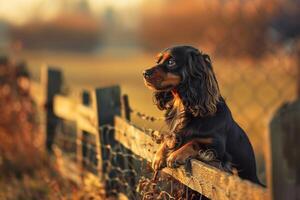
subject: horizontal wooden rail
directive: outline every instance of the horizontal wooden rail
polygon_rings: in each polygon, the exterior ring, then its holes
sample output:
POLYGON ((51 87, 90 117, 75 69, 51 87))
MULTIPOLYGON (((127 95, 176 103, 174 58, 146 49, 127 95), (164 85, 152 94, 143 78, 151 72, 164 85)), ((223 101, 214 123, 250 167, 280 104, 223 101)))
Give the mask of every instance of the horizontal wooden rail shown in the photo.
POLYGON ((45 103, 45 89, 41 86, 43 85, 37 82, 33 81, 31 83, 30 91, 31 95, 36 103, 40 106, 45 103))
MULTIPOLYGON (((269 194, 266 189, 259 186, 248 181, 243 180, 238 177, 224 172, 219 169, 196 160, 191 160, 191 173, 188 173, 182 166, 176 169, 170 168, 165 168, 162 170, 190 188, 198 192, 211 199, 230 200, 262 200, 269 199, 269 194)), ((97 119, 97 111, 93 108, 78 102, 74 99, 59 95, 55 95, 53 98, 53 111, 56 117, 66 120, 75 121, 79 130, 85 131, 91 134, 98 135, 99 133, 97 119)), ((153 141, 151 137, 136 127, 130 124, 122 118, 115 116, 115 139, 127 148, 131 150, 134 154, 143 158, 150 162, 152 162, 155 152, 158 148, 158 144, 153 141)), ((46 102, 45 95, 45 90, 42 85, 35 82, 32 82, 31 92, 38 105, 44 105, 46 102)), ((72 171, 68 167, 66 171, 72 171)), ((102 108, 102 112, 106 113, 102 108)), ((72 169, 77 168, 73 166, 72 169)))
POLYGON ((54 112, 56 116, 61 118, 65 120, 76 121, 78 126, 80 129, 92 134, 96 134, 98 133, 98 129, 96 126, 96 113, 92 110, 94 109, 90 108, 71 99, 60 95, 56 95, 54 98, 54 112))
MULTIPOLYGON (((267 190, 257 185, 245 180, 240 179, 238 176, 234 176, 224 172, 216 168, 196 160, 191 161, 192 170, 190 174, 182 167, 176 169, 166 168, 162 169, 165 173, 169 174, 182 183, 207 197, 213 199, 237 200, 241 199, 246 200, 262 200, 269 199, 269 194, 267 190)), ((115 131, 115 139, 135 154, 145 159, 151 163, 155 153, 158 148, 158 144, 155 143, 150 136, 121 118, 116 116, 115 119, 115 128, 120 131, 115 131)), ((96 113, 93 109, 74 100, 60 95, 55 95, 53 102, 53 109, 56 116, 65 120, 76 121, 78 128, 87 132, 95 135, 99 133, 96 120, 97 120, 96 113)), ((40 105, 44 103, 42 86, 34 82, 32 83, 32 94, 40 105)))
MULTIPOLYGON (((102 170, 102 157, 101 146, 106 144, 101 139, 105 131, 102 132, 98 130, 99 126, 108 125, 112 126, 121 131, 114 131, 116 140, 137 155, 151 163, 158 146, 149 135, 119 117, 115 117, 115 123, 113 123, 113 117, 121 114, 120 95, 120 91, 119 87, 104 88, 97 88, 93 91, 89 91, 80 98, 82 102, 59 95, 62 86, 63 76, 63 72, 57 69, 49 67, 44 67, 41 73, 41 79, 40 83, 31 80, 31 87, 30 91, 31 95, 40 109, 42 123, 45 127, 46 135, 46 146, 50 152, 53 144, 55 133, 55 128, 59 122, 58 118, 76 122, 77 134, 76 145, 77 143, 77 155, 79 166, 82 166, 81 158, 82 156, 82 136, 84 131, 95 136, 97 156, 99 162, 97 167, 99 174, 95 175, 95 180, 99 180, 99 175, 102 170)), ((267 160, 269 186, 273 186, 273 199, 282 199, 282 197, 290 196, 290 199, 296 198, 299 192, 297 179, 294 175, 298 168, 294 161, 295 159, 288 160, 285 156, 297 155, 297 143, 286 151, 283 144, 287 144, 287 148, 294 144, 289 139, 297 135, 299 128, 296 123, 298 119, 299 110, 295 109, 299 104, 299 99, 294 104, 290 104, 281 108, 275 116, 271 124, 271 131, 267 142, 270 143, 270 151, 267 155, 269 159, 267 160), (289 113, 282 112, 288 108, 289 113), (293 152, 286 155, 286 152, 293 152), (273 176, 270 175, 273 170, 273 176)), ((176 169, 166 168, 162 170, 171 175, 178 180, 189 187, 212 199, 233 199, 237 200, 241 199, 258 200, 270 199, 270 190, 263 188, 248 181, 242 180, 239 177, 228 174, 216 168, 196 160, 191 160, 191 172, 192 176, 182 167, 176 169)), ((128 99, 123 98, 123 103, 125 106, 124 114, 128 120, 130 118, 128 107, 128 99)), ((110 144, 112 147, 116 144, 113 139, 110 144)), ((70 168, 66 168, 65 172, 71 172, 70 168)), ((107 135, 103 138, 114 138, 107 135)), ((68 159, 65 164, 70 164, 68 159)), ((54 148, 55 153, 59 151, 54 148)))
MULTIPOLYGON (((176 169, 166 168, 163 169, 164 172, 169 174, 185 185, 207 197, 212 199, 229 200, 264 200, 269 199, 267 190, 257 185, 245 180, 240 179, 238 176, 231 175, 204 163, 196 160, 191 160, 192 170, 192 176, 182 167, 176 169)), ((120 131, 115 132, 115 139, 135 154, 145 159, 151 163, 155 153, 158 148, 158 144, 155 143, 150 136, 127 122, 119 117, 115 117, 115 128, 120 131), (152 148, 146 148, 150 146, 152 148)))

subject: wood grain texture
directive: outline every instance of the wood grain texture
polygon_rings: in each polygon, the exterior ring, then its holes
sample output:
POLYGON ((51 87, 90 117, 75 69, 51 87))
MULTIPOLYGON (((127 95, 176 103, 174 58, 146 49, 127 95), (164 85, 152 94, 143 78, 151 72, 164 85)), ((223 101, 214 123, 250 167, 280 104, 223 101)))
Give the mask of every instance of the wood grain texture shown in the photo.
POLYGON ((54 96, 60 93, 61 91, 62 86, 63 82, 63 77, 62 72, 58 69, 53 68, 51 67, 45 66, 42 71, 41 76, 41 80, 42 84, 45 89, 45 105, 46 111, 45 116, 46 128, 45 126, 46 134, 46 145, 48 152, 52 152, 52 147, 56 133, 55 131, 57 126, 59 122, 59 118, 55 115, 53 106, 54 100, 54 96))
POLYGON ((30 92, 31 96, 34 100, 38 106, 43 106, 45 102, 45 88, 44 90, 43 85, 37 82, 33 81, 31 81, 31 83, 30 92))
MULTIPOLYGON (((120 96, 121 92, 119 86, 112 86, 110 87, 100 88, 96 88, 92 94, 92 100, 93 108, 96 114, 96 127, 99 128, 104 125, 114 126, 114 116, 121 116, 121 107, 120 96)), ((98 163, 99 173, 102 181, 104 181, 106 186, 106 190, 108 193, 115 188, 109 184, 105 178, 104 174, 108 173, 107 168, 105 165, 105 161, 109 158, 109 152, 104 148, 108 145, 113 149, 115 144, 114 135, 114 131, 106 131, 99 129, 98 133, 96 136, 97 144, 96 142, 96 147, 98 158, 99 156, 98 163)))
MULTIPOLYGON (((97 146, 98 151, 101 147, 98 126, 108 124, 115 126, 114 139, 135 154, 151 162, 158 146, 151 137, 136 127, 130 124, 126 121, 115 115, 120 115, 120 90, 117 86, 109 89, 98 89, 94 91, 93 96, 94 105, 93 108, 66 97, 58 95, 53 96, 53 111, 56 116, 63 119, 77 122, 77 127, 81 130, 97 136, 97 141, 100 141, 97 146)), ((266 200, 270 198, 267 190, 248 181, 242 180, 239 177, 231 175, 204 163, 196 160, 191 160, 191 172, 187 172, 185 168, 181 167, 176 169, 166 168, 162 170, 169 174, 192 189, 211 199, 224 200, 266 200)), ((42 91, 40 85, 34 83, 33 91, 37 97, 42 91)), ((101 158, 101 151, 97 152, 99 161, 101 158)), ((101 162, 99 162, 99 171, 102 170, 101 162)), ((106 136, 106 138, 112 138, 112 136, 106 136)), ((113 144, 115 141, 108 141, 113 144)))
POLYGON ((272 192, 274 200, 288 199, 295 200, 300 200, 300 162, 299 158, 300 152, 300 148, 299 144, 300 138, 300 99, 292 103, 288 103, 282 106, 277 112, 271 122, 270 127, 270 143, 272 155, 271 163, 272 175, 272 192))
POLYGON ((97 134, 98 132, 96 120, 96 115, 95 110, 91 108, 82 104, 76 103, 76 101, 72 99, 60 95, 56 95, 54 98, 54 112, 56 116, 65 120, 76 121, 78 126, 81 130, 83 130, 92 134, 97 134))
MULTIPOLYGON (((236 176, 231 175, 211 166, 197 160, 191 160, 192 171, 191 174, 189 173, 182 167, 176 169, 166 168, 163 169, 164 172, 169 174, 185 185, 211 199, 224 200, 266 200, 270 198, 267 190, 259 186, 248 181, 243 180, 236 176)), ((115 126, 118 131, 115 132, 115 136, 116 140, 137 155, 140 156, 150 162, 152 162, 155 152, 159 145, 154 142, 151 137, 119 117, 115 117, 115 126)))

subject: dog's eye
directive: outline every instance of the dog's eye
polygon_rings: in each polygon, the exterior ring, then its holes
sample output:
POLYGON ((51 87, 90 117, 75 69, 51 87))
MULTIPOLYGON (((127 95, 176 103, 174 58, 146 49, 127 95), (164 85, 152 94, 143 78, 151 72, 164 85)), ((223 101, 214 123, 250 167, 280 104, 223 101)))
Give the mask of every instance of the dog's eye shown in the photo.
POLYGON ((169 69, 170 68, 174 68, 176 65, 175 61, 173 60, 175 59, 169 59, 167 63, 169 69))

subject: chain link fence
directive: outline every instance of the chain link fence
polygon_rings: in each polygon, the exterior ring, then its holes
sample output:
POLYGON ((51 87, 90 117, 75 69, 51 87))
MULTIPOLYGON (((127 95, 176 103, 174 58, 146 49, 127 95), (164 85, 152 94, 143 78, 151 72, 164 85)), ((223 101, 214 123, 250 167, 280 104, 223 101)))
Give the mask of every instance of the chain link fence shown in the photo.
MULTIPOLYGON (((99 127, 100 138, 101 142, 101 159, 97 153, 96 138, 88 132, 84 132, 82 139, 78 144, 76 152, 76 124, 70 122, 66 120, 60 120, 56 133, 58 134, 55 138, 55 145, 60 149, 64 156, 70 158, 69 160, 82 166, 81 175, 88 172, 94 175, 98 180, 102 182, 104 189, 102 194, 98 194, 97 198, 118 198, 122 195, 129 199, 137 200, 141 199, 146 200, 152 200, 156 199, 161 200, 181 200, 206 199, 206 197, 197 192, 190 189, 189 187, 175 179, 173 174, 167 174, 163 172, 154 172, 149 162, 144 158, 132 152, 118 141, 114 139, 114 135, 117 133, 129 138, 131 142, 142 147, 143 152, 150 151, 155 154, 154 143, 161 143, 163 133, 160 133, 156 130, 142 127, 137 129, 144 132, 152 138, 152 141, 148 143, 143 143, 133 136, 141 133, 130 130, 132 133, 127 132, 128 130, 122 130, 108 124, 103 125, 99 127), (82 158, 78 158, 78 154, 82 154, 82 158), (99 165, 103 166, 99 171, 99 165)), ((190 160, 187 160, 184 166, 185 170, 190 173, 187 179, 195 184, 199 185, 204 188, 212 183, 201 180, 191 174, 191 165, 190 160)), ((228 191, 213 185, 216 197, 219 195, 217 191, 222 192, 223 196, 230 199, 240 195, 238 191, 228 191)), ((221 169, 219 161, 211 159, 209 164, 221 169)), ((144 114, 132 111, 145 120, 154 119, 144 114)), ((206 152, 199 152, 199 157, 207 155, 206 152)), ((156 118, 155 120, 161 120, 160 118, 156 118)), ((71 163, 65 163, 67 166, 71 163)))
MULTIPOLYGON (((79 164, 83 168, 78 170, 81 174, 88 172, 96 176, 104 184, 103 195, 112 196, 118 196, 123 193, 130 199, 205 199, 201 194, 193 191, 170 176, 162 173, 156 178, 147 160, 135 154, 114 139, 113 135, 117 132, 127 135, 126 131, 117 129, 110 124, 100 125, 99 130, 101 139, 94 135, 82 130, 82 137, 79 142, 77 137, 78 133, 76 123, 61 119, 56 129, 55 144, 61 151, 64 156, 68 157, 70 161, 79 164), (99 154, 98 138, 102 142, 100 148, 101 158, 99 154), (81 157, 77 155, 81 153, 81 157)), ((260 175, 260 179, 264 179, 265 174, 263 153, 265 149, 266 135, 268 131, 268 124, 276 109, 284 102, 294 99, 296 96, 297 66, 295 60, 290 55, 284 54, 272 54, 267 59, 252 61, 214 63, 214 67, 221 90, 222 94, 229 105, 235 119, 247 133, 256 151, 260 175)), ((153 138, 153 143, 146 144, 142 147, 144 151, 154 151, 153 144, 156 141, 161 140, 160 133, 164 131, 147 124, 156 123, 164 124, 163 118, 150 116, 145 113, 134 109, 134 104, 132 108, 127 109, 130 114, 146 123, 139 123, 139 128, 149 135, 153 138)), ((231 198, 240 194, 223 190, 225 196, 231 198)), ((192 176, 189 176, 190 181, 198 181, 202 187, 208 184, 205 182, 200 182, 192 176)), ((133 138, 133 142, 140 142, 133 138)), ((186 169, 190 163, 186 162, 186 169)), ((214 188, 219 191, 223 188, 214 188)))
POLYGON ((268 129, 270 121, 275 111, 282 103, 296 99, 297 75, 297 64, 291 55, 283 54, 270 54, 267 59, 254 61, 230 63, 230 67, 227 63, 220 65, 218 62, 215 69, 222 93, 229 105, 235 119, 246 132, 250 139, 254 147, 257 159, 259 175, 261 179, 265 180, 265 174, 264 157, 266 140, 269 129, 268 129))

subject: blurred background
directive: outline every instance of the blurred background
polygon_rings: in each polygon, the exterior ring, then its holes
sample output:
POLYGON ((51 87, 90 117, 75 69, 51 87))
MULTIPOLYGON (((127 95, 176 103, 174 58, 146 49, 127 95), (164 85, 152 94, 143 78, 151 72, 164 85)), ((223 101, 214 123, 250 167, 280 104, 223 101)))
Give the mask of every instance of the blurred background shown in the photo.
MULTIPOLYGON (((148 114, 156 116, 163 116, 153 104, 151 91, 144 87, 141 74, 144 69, 154 65, 155 55, 163 49, 174 45, 187 44, 197 47, 211 56, 214 68, 221 87, 221 91, 228 103, 236 120, 246 131, 254 147, 259 168, 259 177, 265 181, 265 176, 264 154, 269 122, 274 112, 283 102, 292 100, 296 97, 297 57, 299 51, 300 11, 300 4, 298 0, 212 0, 208 1, 198 0, 185 1, 181 0, 113 0, 0 0, 0 54, 9 56, 15 60, 24 60, 30 70, 34 79, 39 79, 40 67, 45 64, 62 68, 65 74, 66 88, 67 92, 73 92, 82 88, 115 84, 120 84, 124 93, 128 94, 130 103, 133 108, 148 114)), ((163 129, 163 124, 150 125, 157 129, 163 129)), ((138 123, 143 123, 137 119, 133 119, 138 123)))

